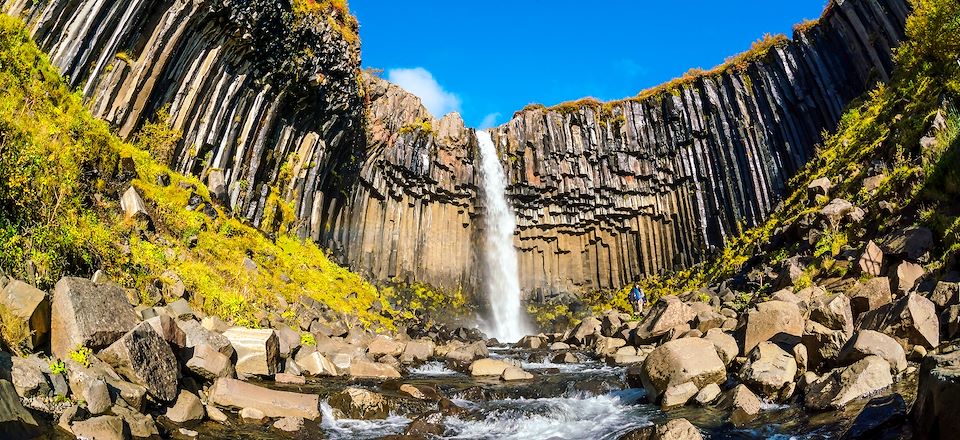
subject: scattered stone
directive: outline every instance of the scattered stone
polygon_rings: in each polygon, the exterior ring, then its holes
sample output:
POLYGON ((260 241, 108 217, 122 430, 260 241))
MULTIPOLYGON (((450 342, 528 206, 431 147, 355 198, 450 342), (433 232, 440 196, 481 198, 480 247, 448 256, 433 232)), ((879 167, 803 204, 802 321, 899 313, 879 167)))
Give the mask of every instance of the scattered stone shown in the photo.
POLYGON ((201 401, 197 396, 190 392, 182 390, 179 394, 174 405, 166 410, 165 416, 173 422, 179 424, 203 420, 205 416, 205 411, 204 406, 201 401))
POLYGON ((505 381, 509 381, 532 380, 534 377, 534 375, 518 367, 512 366, 506 368, 502 374, 501 379, 505 381))
POLYGON ((663 394, 661 401, 661 408, 669 408, 683 406, 692 398, 697 395, 699 391, 696 385, 692 382, 686 382, 679 385, 669 387, 663 394))
POLYGON ((871 330, 864 330, 857 332, 844 346, 840 352, 837 360, 841 366, 846 366, 872 355, 879 356, 888 362, 892 371, 897 372, 905 371, 907 364, 907 360, 902 346, 894 339, 882 333, 871 330))
POLYGON ((275 382, 282 384, 287 384, 302 385, 306 383, 306 380, 303 376, 286 373, 277 373, 274 378, 275 382))
POLYGON ((349 375, 356 378, 376 378, 383 379, 400 378, 401 376, 399 372, 393 367, 389 365, 363 360, 354 360, 349 367, 349 375))
POLYGON ((674 296, 666 296, 659 299, 650 309, 637 328, 635 345, 656 339, 664 335, 674 328, 685 326, 689 329, 689 323, 696 317, 695 312, 678 298, 674 296))
POLYGON ((712 329, 707 331, 703 338, 713 343, 714 346, 718 354, 725 365, 728 365, 736 358, 740 351, 739 345, 734 337, 720 329, 712 329))
POLYGON ((928 299, 918 294, 913 293, 905 296, 896 302, 866 313, 862 317, 858 325, 858 329, 875 330, 894 337, 904 346, 913 345, 921 345, 927 348, 936 348, 939 344, 939 318, 936 313, 936 306, 928 299))
POLYGON ((51 308, 49 299, 46 293, 22 281, 13 280, 4 287, 0 299, 0 303, 7 307, 12 314, 24 320, 32 334, 30 339, 27 343, 29 349, 33 350, 38 348, 45 343, 50 333, 51 315, 51 308))
POLYGON ((904 261, 897 266, 895 273, 895 284, 897 292, 902 295, 906 294, 912 291, 921 277, 925 274, 923 267, 912 262, 904 261))
POLYGON ((823 366, 835 360, 839 354, 847 340, 843 331, 829 329, 822 325, 813 321, 807 321, 801 343, 806 348, 808 361, 807 368, 811 370, 818 370, 823 366))
POLYGON ((276 373, 279 360, 279 340, 275 332, 271 329, 253 329, 238 327, 233 327, 222 334, 230 341, 237 355, 235 370, 238 375, 249 375, 270 376, 276 373))
MULTIPOLYGON (((668 342, 653 350, 647 357, 640 371, 639 381, 646 390, 652 401, 657 401, 662 393, 671 387, 688 382, 693 382, 699 390, 710 383, 722 383, 726 378, 726 371, 724 365, 711 342, 703 339, 686 338, 668 342)), ((637 379, 632 380, 628 371, 628 379, 634 387, 637 379)))
POLYGON ((156 399, 163 402, 170 402, 177 397, 179 366, 175 357, 169 345, 153 328, 149 323, 143 322, 124 335, 110 346, 99 354, 100 359, 110 365, 130 381, 146 388, 147 393, 156 399))
POLYGON ((229 377, 233 376, 234 370, 233 364, 230 358, 218 351, 213 347, 205 343, 201 343, 193 348, 193 354, 185 365, 188 370, 204 379, 212 381, 222 377, 229 377))
POLYGON ((842 440, 851 440, 879 438, 891 428, 901 424, 905 421, 907 413, 906 403, 900 394, 893 394, 889 396, 878 397, 871 400, 858 415, 851 426, 843 435, 842 440))
POLYGON ((891 291, 889 278, 884 277, 870 278, 862 284, 859 284, 847 294, 851 300, 851 304, 852 315, 855 320, 862 314, 869 311, 875 310, 893 301, 893 296, 891 291))
POLYGON ((98 440, 126 440, 130 436, 128 427, 122 418, 116 416, 106 415, 91 418, 84 421, 75 421, 71 426, 72 434, 79 438, 98 440))
POLYGON ((387 336, 379 335, 370 342, 368 349, 368 353, 375 357, 386 355, 397 357, 401 355, 404 351, 406 344, 394 340, 387 336))
POLYGON ((409 436, 415 438, 432 438, 441 436, 444 432, 443 422, 444 416, 441 412, 432 412, 414 419, 404 432, 404 436, 409 436))
POLYGON ((302 417, 284 417, 274 422, 273 427, 281 431, 288 432, 298 432, 303 429, 305 421, 302 417))
POLYGON ((850 300, 846 295, 834 295, 817 298, 811 303, 810 310, 810 320, 817 322, 833 330, 842 330, 848 339, 853 334, 854 328, 854 324, 850 300))
POLYGON ((858 266, 862 274, 875 277, 880 276, 883 270, 883 251, 872 241, 869 240, 861 256, 858 261, 858 266))
POLYGON ((904 258, 912 261, 925 262, 933 245, 933 234, 929 229, 921 227, 909 227, 890 234, 883 241, 881 247, 887 255, 904 258))
POLYGON ((804 401, 806 407, 813 410, 840 409, 850 402, 864 396, 888 387, 893 384, 893 380, 888 362, 879 356, 869 356, 848 367, 836 369, 820 378, 808 386, 804 401))
POLYGON ((100 350, 112 344, 137 325, 138 319, 133 307, 128 303, 123 289, 113 284, 96 284, 86 279, 65 277, 56 284, 51 309, 51 352, 56 358, 67 359, 72 351, 81 345, 95 350, 100 350))
POLYGON ((718 384, 711 383, 702 388, 697 394, 694 399, 697 403, 702 406, 706 406, 712 403, 717 400, 721 393, 721 389, 718 384))
POLYGON ((228 416, 224 412, 212 405, 206 405, 205 408, 206 414, 208 419, 215 422, 219 423, 223 423, 228 420, 228 416))
POLYGON ((793 390, 792 386, 798 370, 795 357, 788 353, 772 342, 765 341, 760 343, 751 353, 747 362, 741 370, 739 376, 743 382, 754 389, 758 389, 765 397, 777 401, 784 401, 789 398, 793 390))
POLYGON ((263 423, 267 417, 264 412, 256 408, 243 408, 239 411, 239 415, 244 422, 258 423, 263 423))
POLYGON ((311 351, 308 353, 303 350, 296 355, 296 364, 305 372, 313 376, 337 376, 338 372, 337 368, 329 359, 319 352, 311 351))
POLYGON ((762 402, 746 385, 741 384, 726 393, 720 406, 733 411, 729 420, 735 427, 740 427, 754 420, 761 410, 762 402))
POLYGON ((179 428, 178 431, 181 435, 191 438, 195 438, 199 436, 199 432, 185 428, 179 428))
POLYGON ((793 346, 798 342, 804 331, 804 322, 799 307, 795 304, 782 301, 769 301, 760 304, 747 314, 743 349, 742 354, 747 354, 761 342, 771 340, 789 346, 793 346))
POLYGON ((238 380, 227 378, 219 378, 210 389, 208 395, 208 403, 233 408, 257 408, 269 417, 285 417, 289 416, 300 417, 310 420, 315 420, 320 417, 319 406, 319 396, 282 391, 272 390, 238 380))
POLYGON ((349 387, 338 393, 333 395, 329 398, 328 402, 331 407, 340 411, 346 418, 362 420, 379 419, 385 419, 388 415, 388 405, 386 399, 381 395, 365 389, 353 387, 349 387))

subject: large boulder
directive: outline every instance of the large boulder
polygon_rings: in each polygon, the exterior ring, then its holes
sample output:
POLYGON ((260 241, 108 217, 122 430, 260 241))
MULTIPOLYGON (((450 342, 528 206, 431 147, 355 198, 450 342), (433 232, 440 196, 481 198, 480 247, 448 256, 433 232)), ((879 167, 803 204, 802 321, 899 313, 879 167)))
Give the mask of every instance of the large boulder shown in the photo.
POLYGON ((859 283, 847 292, 847 296, 850 297, 850 303, 852 315, 855 320, 863 313, 877 309, 892 302, 893 298, 892 292, 890 286, 890 280, 886 277, 878 277, 867 280, 861 284, 859 283))
POLYGON ((210 389, 208 395, 208 403, 236 409, 253 408, 262 412, 268 417, 300 417, 310 420, 316 420, 320 418, 319 401, 319 396, 314 394, 304 394, 282 391, 272 390, 231 378, 219 378, 210 389))
POLYGON ((190 422, 199 421, 203 419, 206 414, 203 403, 195 394, 185 390, 180 392, 173 406, 167 409, 164 415, 173 422, 180 424, 190 422))
POLYGON ((807 355, 807 368, 810 370, 820 370, 822 367, 830 365, 835 361, 847 340, 844 332, 840 330, 832 330, 820 324, 813 321, 807 321, 801 341, 801 344, 805 347, 807 355))
POLYGON ((81 346, 99 350, 112 344, 138 324, 138 318, 134 308, 130 305, 122 288, 112 284, 97 284, 83 278, 64 277, 56 284, 51 309, 51 351, 54 356, 64 359, 68 358, 71 352, 81 346))
POLYGON ((235 367, 236 373, 240 376, 270 376, 276 374, 280 356, 279 347, 279 340, 275 332, 271 329, 253 329, 238 327, 234 327, 222 333, 230 342, 237 355, 237 359, 235 367))
POLYGON ((475 361, 471 364, 469 369, 472 376, 501 376, 505 370, 513 366, 513 365, 501 360, 495 359, 488 358, 475 361))
POLYGON ((23 439, 23 440, 35 438, 41 433, 41 429, 31 413, 22 404, 12 383, 4 379, 0 379, 0 437, 7 439, 18 440, 23 439))
POLYGON ((696 427, 686 419, 681 418, 671 420, 663 424, 646 426, 632 430, 620 438, 620 440, 703 440, 702 434, 696 427))
POLYGON ((405 348, 405 343, 394 340, 394 339, 384 335, 378 335, 368 344, 368 353, 373 356, 377 357, 387 355, 397 357, 401 356, 405 348))
POLYGON ((847 337, 852 336, 854 329, 854 323, 850 301, 848 297, 844 295, 825 295, 812 300, 810 307, 810 314, 809 319, 819 323, 833 330, 840 330, 844 332, 847 337))
POLYGON ((933 234, 929 229, 922 227, 908 227, 888 235, 883 241, 880 246, 887 255, 907 259, 913 261, 924 262, 928 256, 930 251, 933 247, 933 234))
POLYGON ((850 427, 844 434, 841 440, 865 440, 879 438, 896 438, 887 436, 894 432, 891 428, 902 426, 907 414, 906 402, 900 394, 893 394, 888 396, 883 396, 872 399, 858 415, 850 427))
POLYGON ((636 329, 636 342, 641 343, 653 340, 664 335, 674 328, 686 326, 689 330, 689 324, 695 317, 695 312, 686 304, 678 298, 674 296, 666 296, 661 298, 650 308, 645 317, 636 329))
POLYGON ((960 406, 960 349, 956 347, 950 347, 941 354, 927 356, 921 364, 917 396, 911 414, 916 429, 915 434, 918 439, 944 439, 955 438, 960 431, 960 419, 957 415, 957 410, 960 406))
POLYGON ((198 345, 192 349, 192 354, 185 365, 189 371, 204 379, 212 381, 222 377, 231 377, 234 373, 234 368, 232 360, 208 344, 203 343, 198 345))
POLYGON ((106 440, 127 440, 130 436, 130 430, 126 423, 121 417, 109 415, 105 415, 75 422, 71 425, 71 432, 79 439, 106 440))
POLYGON ((688 382, 693 382, 699 389, 711 383, 722 383, 726 378, 726 370, 723 362, 718 355, 713 343, 704 339, 694 338, 684 338, 668 342, 653 350, 647 357, 642 367, 640 378, 643 386, 652 400, 656 401, 668 388, 688 382))
POLYGON ((842 348, 837 359, 841 366, 849 365, 869 356, 876 355, 886 360, 890 365, 892 371, 901 372, 907 368, 907 360, 903 347, 894 339, 882 333, 870 330, 863 330, 856 333, 842 348))
POLYGON ((407 342, 402 353, 400 358, 403 363, 422 362, 429 360, 435 353, 436 346, 431 340, 416 340, 407 342))
POLYGON ((328 401, 329 405, 334 409, 339 411, 343 417, 360 420, 381 419, 385 419, 389 413, 389 408, 387 400, 381 395, 365 389, 353 387, 349 387, 338 393, 331 396, 328 401))
POLYGON ((233 347, 228 339, 218 332, 208 329, 199 322, 191 319, 192 320, 175 321, 185 335, 185 344, 186 348, 195 348, 200 345, 205 344, 220 353, 228 357, 232 357, 235 353, 233 347))
POLYGON ((107 363, 131 382, 145 387, 148 393, 156 399, 163 402, 173 401, 177 396, 179 372, 179 365, 175 356, 169 345, 154 329, 149 323, 143 322, 127 333, 98 355, 100 359, 107 363))
POLYGON ((835 369, 807 386, 804 404, 807 408, 815 410, 840 409, 852 401, 890 386, 894 383, 888 362, 879 356, 869 356, 847 367, 835 369))
POLYGON ((804 331, 804 319, 797 304, 784 301, 769 301, 759 304, 747 314, 744 332, 744 344, 741 353, 745 355, 750 352, 761 342, 770 340, 790 346, 796 345, 804 331))
POLYGON ((573 329, 567 342, 583 346, 593 342, 594 339, 601 334, 602 323, 596 318, 591 316, 584 319, 573 329))
POLYGON ((745 425, 755 419, 762 409, 762 402, 746 385, 740 384, 724 394, 719 406, 731 411, 730 422, 737 427, 745 425))
POLYGON ((766 341, 759 344, 750 354, 739 375, 742 381, 753 389, 759 390, 765 397, 777 401, 784 401, 792 395, 794 382, 798 370, 796 359, 792 354, 788 353, 772 342, 766 341))
POLYGON ((28 343, 31 350, 38 348, 46 342, 50 332, 51 307, 48 295, 44 292, 24 282, 14 280, 5 286, 0 297, 0 302, 9 309, 11 313, 27 322, 32 335, 28 343))
POLYGON ((703 338, 704 339, 712 342, 718 354, 725 365, 728 365, 739 355, 740 349, 738 344, 736 338, 720 329, 716 328, 707 331, 703 338))
POLYGON ((858 324, 858 330, 875 330, 893 336, 905 346, 910 345, 919 345, 928 349, 937 347, 940 342, 939 318, 934 303, 921 295, 915 293, 904 296, 896 302, 865 313, 858 324))

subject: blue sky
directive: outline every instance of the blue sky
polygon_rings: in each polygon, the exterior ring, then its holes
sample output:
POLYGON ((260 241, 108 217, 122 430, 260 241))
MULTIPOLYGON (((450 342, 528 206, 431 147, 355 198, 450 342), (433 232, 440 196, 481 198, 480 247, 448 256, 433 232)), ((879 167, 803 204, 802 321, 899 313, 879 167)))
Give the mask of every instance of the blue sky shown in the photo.
POLYGON ((421 1, 351 0, 350 5, 361 24, 363 66, 385 70, 382 75, 421 97, 437 118, 450 111, 459 111, 469 126, 483 128, 508 122, 513 113, 529 103, 555 104, 588 96, 609 100, 632 96, 642 90, 677 77, 692 67, 710 68, 748 47, 765 33, 785 33, 790 37, 794 23, 819 16, 827 0, 733 0, 727 1, 687 0, 662 2, 635 0, 551 0, 421 1))

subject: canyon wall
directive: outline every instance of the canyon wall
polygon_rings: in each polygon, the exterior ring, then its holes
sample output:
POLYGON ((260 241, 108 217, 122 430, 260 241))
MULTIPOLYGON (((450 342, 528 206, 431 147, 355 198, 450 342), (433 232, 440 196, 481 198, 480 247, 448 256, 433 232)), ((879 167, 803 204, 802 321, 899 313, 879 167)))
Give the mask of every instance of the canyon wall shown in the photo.
MULTIPOLYGON (((3 11, 26 19, 35 38, 70 81, 86 95, 94 112, 128 137, 167 105, 172 123, 186 135, 170 161, 174 168, 206 177, 230 207, 260 227, 272 192, 291 203, 299 219, 297 231, 331 249, 349 267, 376 280, 422 281, 443 287, 474 289, 479 275, 473 245, 482 231, 483 205, 477 198, 478 163, 476 137, 456 114, 435 120, 415 97, 380 79, 359 76, 359 47, 329 20, 297 18, 286 2, 223 0, 169 1, 147 0, 52 0, 46 3, 6 0, 3 11)), ((823 131, 832 129, 849 102, 892 74, 891 51, 903 37, 908 0, 846 0, 832 5, 819 23, 747 61, 632 99, 603 104, 586 101, 550 108, 527 108, 492 133, 511 184, 507 192, 517 211, 522 286, 527 294, 545 295, 621 287, 640 276, 686 266, 700 260, 743 227, 761 222, 782 197, 787 180, 811 157, 823 131)))

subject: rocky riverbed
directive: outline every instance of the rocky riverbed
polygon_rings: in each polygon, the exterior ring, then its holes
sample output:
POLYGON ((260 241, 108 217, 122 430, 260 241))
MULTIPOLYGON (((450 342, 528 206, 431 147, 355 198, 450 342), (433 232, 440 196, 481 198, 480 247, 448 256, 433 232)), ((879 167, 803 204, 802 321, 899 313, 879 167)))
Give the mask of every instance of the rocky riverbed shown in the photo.
MULTIPOLYGON (((665 296, 640 319, 614 311, 586 319, 566 333, 531 335, 514 344, 501 344, 473 330, 435 328, 374 335, 360 326, 332 325, 319 317, 300 329, 281 323, 262 329, 232 327, 214 317, 202 316, 180 300, 158 307, 133 307, 122 290, 108 282, 64 277, 50 295, 19 281, 6 281, 3 300, 36 306, 17 310, 32 326, 40 355, 2 357, 0 432, 7 438, 239 438, 478 438, 635 439, 658 438, 913 438, 911 418, 937 430, 952 423, 943 418, 945 404, 956 398, 954 360, 959 352, 923 336, 940 337, 935 303, 920 293, 907 293, 876 309, 900 317, 885 328, 867 311, 853 315, 850 298, 811 288, 795 293, 784 291, 739 313, 722 306, 719 296, 706 302, 665 296)), ((315 307, 307 301, 298 308, 315 307)))

